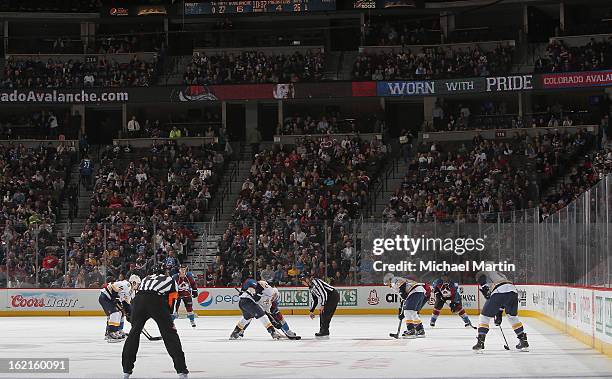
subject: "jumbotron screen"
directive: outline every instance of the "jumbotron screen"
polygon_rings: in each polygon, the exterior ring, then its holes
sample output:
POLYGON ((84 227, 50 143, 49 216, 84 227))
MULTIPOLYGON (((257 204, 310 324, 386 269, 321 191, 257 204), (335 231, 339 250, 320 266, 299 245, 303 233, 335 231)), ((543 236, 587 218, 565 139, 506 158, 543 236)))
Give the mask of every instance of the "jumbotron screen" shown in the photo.
POLYGON ((184 2, 184 13, 187 16, 200 15, 226 14, 272 13, 292 13, 318 11, 329 11, 336 10, 336 0, 248 0, 244 1, 221 1, 199 2, 184 2))

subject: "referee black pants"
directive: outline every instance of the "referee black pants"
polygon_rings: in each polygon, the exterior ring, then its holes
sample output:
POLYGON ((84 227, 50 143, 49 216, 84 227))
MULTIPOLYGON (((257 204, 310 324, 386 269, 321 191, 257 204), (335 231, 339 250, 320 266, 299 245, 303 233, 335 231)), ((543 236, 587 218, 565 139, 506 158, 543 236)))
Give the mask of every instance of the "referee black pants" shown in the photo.
POLYGON ((123 373, 131 373, 134 367, 134 364, 139 346, 140 336, 146 321, 151 317, 157 324, 166 348, 173 361, 175 369, 177 373, 188 373, 185 361, 185 357, 180 340, 172 319, 170 309, 167 300, 167 296, 161 296, 154 293, 141 292, 137 294, 132 302, 131 329, 123 348, 122 359, 123 373))
POLYGON ((329 326, 332 318, 335 312, 340 299, 338 291, 334 289, 334 291, 329 294, 325 305, 323 311, 320 316, 320 333, 329 333, 329 326))

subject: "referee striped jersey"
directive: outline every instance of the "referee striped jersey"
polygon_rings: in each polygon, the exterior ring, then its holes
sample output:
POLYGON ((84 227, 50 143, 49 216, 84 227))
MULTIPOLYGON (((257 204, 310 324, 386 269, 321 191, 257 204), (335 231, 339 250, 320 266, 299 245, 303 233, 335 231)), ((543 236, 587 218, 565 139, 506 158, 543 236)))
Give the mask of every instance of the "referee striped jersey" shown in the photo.
POLYGON ((310 312, 314 312, 317 306, 317 305, 324 306, 327 302, 328 296, 336 290, 334 287, 328 284, 322 280, 317 278, 312 278, 310 287, 309 287, 312 299, 312 305, 310 308, 310 312))
POLYGON ((166 275, 160 274, 154 274, 148 276, 143 279, 139 287, 139 292, 155 293, 159 295, 167 295, 172 292, 177 292, 177 286, 175 280, 171 277, 166 275))

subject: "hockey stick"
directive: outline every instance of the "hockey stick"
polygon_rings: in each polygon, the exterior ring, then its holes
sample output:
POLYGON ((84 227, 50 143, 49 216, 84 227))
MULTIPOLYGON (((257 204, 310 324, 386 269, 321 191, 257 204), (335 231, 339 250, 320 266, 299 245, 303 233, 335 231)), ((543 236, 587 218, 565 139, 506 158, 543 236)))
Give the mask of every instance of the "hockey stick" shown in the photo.
MULTIPOLYGON (((395 338, 395 339, 399 339, 400 337, 400 333, 403 320, 403 318, 399 320, 398 328, 397 329, 397 333, 389 333, 389 336, 395 338)), ((403 299, 400 304, 400 310, 403 310, 403 301, 404 303, 403 299)))
POLYGON ((150 341, 157 341, 162 340, 162 338, 161 336, 157 336, 155 337, 151 336, 147 330, 143 328, 144 329, 140 332, 150 341))
POLYGON ((288 335, 286 331, 282 328, 282 324, 274 318, 272 314, 268 312, 266 312, 266 314, 273 327, 283 332, 283 333, 288 339, 293 340, 300 340, 302 336, 292 336, 288 335))
POLYGON ((506 350, 510 350, 509 346, 502 328, 501 325, 499 325, 501 333, 503 337, 505 343, 504 345, 504 349, 506 350))

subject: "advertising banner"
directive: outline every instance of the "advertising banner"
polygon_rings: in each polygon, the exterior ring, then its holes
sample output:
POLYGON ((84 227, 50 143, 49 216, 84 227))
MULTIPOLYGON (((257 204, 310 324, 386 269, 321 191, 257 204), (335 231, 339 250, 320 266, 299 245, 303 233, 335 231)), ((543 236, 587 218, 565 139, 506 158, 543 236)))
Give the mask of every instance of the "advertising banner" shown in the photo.
POLYGON ((564 88, 604 86, 612 86, 612 70, 608 71, 535 75, 529 74, 492 77, 415 81, 388 81, 295 83, 261 84, 198 85, 113 88, 53 89, 0 89, 0 105, 5 104, 110 104, 133 103, 206 102, 232 100, 312 99, 348 98, 355 97, 415 97, 479 93, 525 91, 564 88))
POLYGON ((539 80, 540 88, 545 89, 551 89, 574 88, 587 87, 608 86, 612 85, 612 70, 605 71, 598 71, 566 73, 548 74, 539 75, 539 80))
POLYGON ((4 310, 17 311, 62 311, 97 310, 101 308, 98 302, 98 297, 100 293, 100 289, 78 289, 80 290, 66 289, 49 290, 47 289, 10 289, 1 291, 5 293, 4 300, 1 304, 4 310))
MULTIPOLYGON (((44 310, 72 310, 99 311, 101 307, 98 303, 99 289, 1 289, 0 294, 0 310, 21 311, 44 310)), ((340 297, 339 308, 366 310, 370 309, 387 310, 396 310, 399 304, 399 295, 390 288, 385 286, 360 286, 356 287, 337 287, 340 297)), ((238 310, 239 294, 234 288, 200 288, 198 296, 194 302, 194 310, 221 311, 238 310)), ((280 301, 278 305, 282 308, 307 310, 310 305, 310 292, 307 288, 299 287, 279 287, 280 301)), ((464 309, 477 309, 479 305, 477 286, 473 285, 466 285, 459 288, 464 309)), ((430 300, 424 309, 432 309, 433 300, 430 300)))
POLYGON ((608 344, 612 344, 612 291, 602 291, 594 290, 595 310, 594 308, 595 326, 594 331, 595 333, 595 337, 608 344))
POLYGON ((387 96, 424 96, 492 92, 530 91, 534 89, 534 81, 532 73, 523 75, 516 75, 493 77, 485 77, 420 81, 385 81, 377 82, 377 95, 382 97, 387 96))
POLYGON ((62 89, 16 90, 4 89, 0 91, 0 104, 81 104, 94 104, 103 103, 107 104, 120 103, 125 103, 132 100, 130 94, 133 90, 123 89, 110 89, 106 90, 96 89, 62 89))

